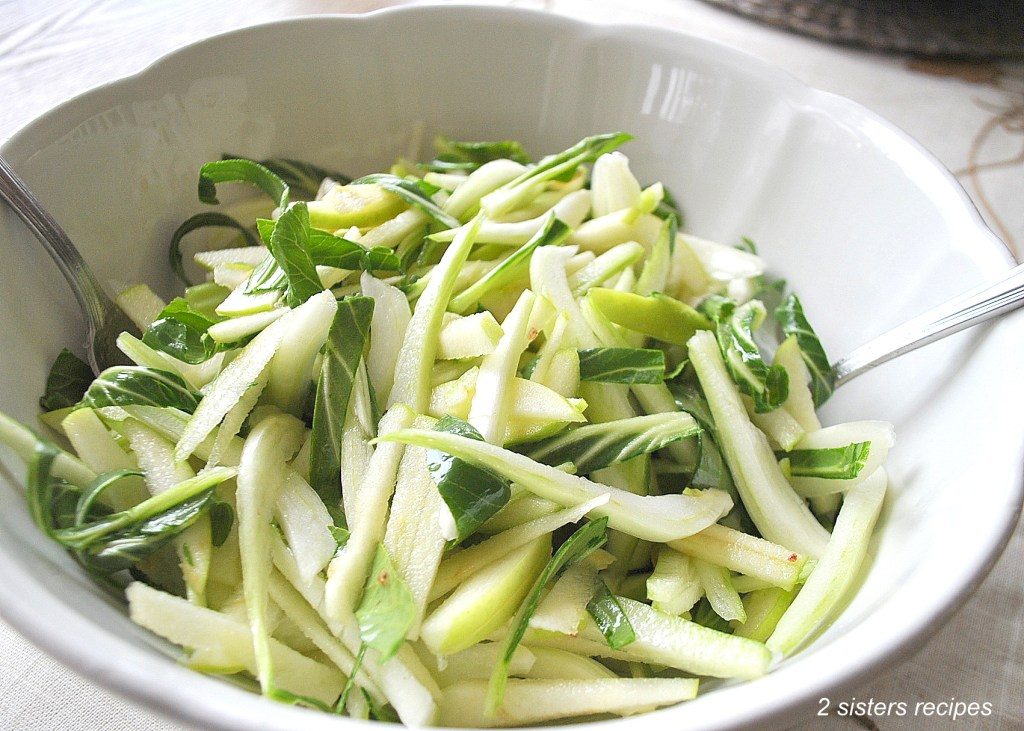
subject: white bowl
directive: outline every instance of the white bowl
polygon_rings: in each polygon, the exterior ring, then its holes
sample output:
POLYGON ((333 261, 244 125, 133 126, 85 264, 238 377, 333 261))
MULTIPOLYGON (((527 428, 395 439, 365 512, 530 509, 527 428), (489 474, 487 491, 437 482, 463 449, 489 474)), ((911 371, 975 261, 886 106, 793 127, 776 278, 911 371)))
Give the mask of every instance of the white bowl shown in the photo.
MULTIPOLYGON (((165 255, 169 234, 184 217, 201 209, 195 195, 198 166, 226 151, 305 158, 357 174, 379 169, 408 147, 415 129, 467 138, 517 137, 535 154, 559 150, 588 133, 624 129, 637 136, 625 149, 644 180, 663 180, 682 202, 691 232, 730 243, 747 234, 801 295, 830 352, 837 356, 913 314, 1011 266, 1009 254, 983 225, 962 189, 934 159, 893 126, 845 99, 814 90, 748 56, 699 38, 647 27, 596 26, 542 14, 503 9, 427 7, 348 17, 296 19, 228 33, 175 52, 138 74, 73 99, 24 128, 1 149, 55 215, 111 290, 142 280, 169 296, 175 289, 165 255)), ((1024 398, 1014 356, 1024 338, 1024 312, 918 352, 845 386, 825 408, 827 421, 877 417, 895 422, 899 441, 891 456, 892 490, 877 534, 875 558, 858 593, 841 617, 809 647, 758 681, 724 685, 689 703, 648 716, 598 724, 615 729, 765 727, 811 717, 819 696, 840 694, 920 646, 980 582, 1001 550, 1020 509, 1024 398)), ((24 469, 4 453, 8 473, 0 490, 0 613, 26 636, 83 675, 170 714, 216 729, 350 728, 350 721, 280 705, 183 668, 157 649, 166 647, 138 627, 29 521, 20 491, 24 469)), ((0 253, 0 409, 32 422, 48 364, 64 344, 81 345, 82 319, 56 268, 11 214, 3 213, 0 253)))

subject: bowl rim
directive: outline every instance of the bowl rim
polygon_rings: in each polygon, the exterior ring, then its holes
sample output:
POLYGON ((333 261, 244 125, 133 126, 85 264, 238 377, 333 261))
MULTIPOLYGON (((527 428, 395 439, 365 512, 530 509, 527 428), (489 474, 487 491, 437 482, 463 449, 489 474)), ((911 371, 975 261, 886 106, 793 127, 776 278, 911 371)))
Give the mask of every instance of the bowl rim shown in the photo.
MULTIPOLYGON (((64 622, 57 632, 47 613, 34 611, 26 593, 12 590, 15 585, 45 600, 53 598, 34 578, 0 554, 0 614, 17 631, 67 668, 130 700, 142 700, 150 708, 169 717, 229 731, 242 728, 287 729, 300 724, 307 729, 338 729, 342 723, 365 723, 276 704, 177 665, 166 658, 91 624, 66 604, 60 606, 64 622), (116 652, 96 652, 84 638, 89 637, 116 644, 116 652), (190 678, 200 688, 218 688, 217 693, 194 694, 190 678)), ((810 86, 783 69, 732 45, 683 31, 636 22, 585 20, 535 8, 459 4, 394 6, 366 13, 308 14, 257 23, 207 36, 164 54, 134 73, 100 83, 67 99, 25 124, 0 145, 0 154, 7 156, 35 132, 59 126, 59 119, 78 106, 84 106, 119 87, 141 83, 167 61, 187 55, 199 47, 283 25, 336 22, 370 24, 398 16, 432 15, 451 12, 474 13, 501 21, 555 24, 578 35, 595 32, 644 33, 684 40, 717 55, 715 60, 754 72, 791 98, 878 126, 902 152, 916 155, 915 163, 938 175, 935 186, 953 203, 942 211, 952 230, 972 234, 967 240, 975 253, 994 253, 1008 269, 1015 262, 1009 247, 991 231, 961 184, 934 155, 899 127, 847 97, 810 86)), ((1009 508, 975 553, 979 560, 968 570, 961 571, 944 593, 939 593, 907 624, 915 626, 861 651, 828 675, 820 675, 798 689, 757 703, 755 708, 735 709, 735 715, 725 719, 696 719, 695 728, 716 729, 736 728, 749 723, 780 722, 783 717, 825 695, 857 685, 889 662, 907 660, 957 612, 960 603, 975 591, 1001 556, 1024 506, 1024 466, 1009 478, 1016 487, 1009 508)), ((573 724, 580 729, 626 729, 630 719, 573 724)), ((673 707, 638 717, 651 724, 656 717, 665 723, 673 707)), ((1024 461, 1024 439, 1018 450, 1018 466, 1024 461)), ((758 682, 764 681, 779 673, 778 668, 758 682)))

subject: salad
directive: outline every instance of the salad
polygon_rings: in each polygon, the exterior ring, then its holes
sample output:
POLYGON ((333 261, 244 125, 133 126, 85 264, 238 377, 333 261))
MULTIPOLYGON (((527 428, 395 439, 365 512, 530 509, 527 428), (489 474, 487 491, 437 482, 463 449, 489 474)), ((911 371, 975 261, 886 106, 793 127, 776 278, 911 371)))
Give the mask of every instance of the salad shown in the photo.
POLYGON ((440 140, 430 163, 397 162, 390 171, 356 179, 295 160, 226 158, 201 167, 198 198, 213 207, 181 224, 170 243, 170 262, 186 289, 167 303, 142 283, 117 298, 142 335, 122 334, 117 344, 131 363, 94 374, 66 349, 56 358, 41 401, 46 437, 0 414, 0 439, 28 463, 26 498, 34 523, 127 605, 132 620, 180 649, 181 662, 284 702, 349 716, 422 725, 488 727, 633 714, 692 699, 709 679, 754 679, 800 648, 837 614, 863 564, 888 481, 883 464, 894 439, 891 425, 870 420, 823 427, 816 412, 834 388, 828 359, 795 294, 769 275, 752 241, 727 246, 681 232, 679 206, 660 183, 643 187, 618 148, 631 138, 621 133, 594 136, 533 163, 518 143, 440 140), (229 182, 255 185, 261 196, 220 206, 218 197, 229 182), (192 282, 183 260, 196 243, 205 281, 192 282))

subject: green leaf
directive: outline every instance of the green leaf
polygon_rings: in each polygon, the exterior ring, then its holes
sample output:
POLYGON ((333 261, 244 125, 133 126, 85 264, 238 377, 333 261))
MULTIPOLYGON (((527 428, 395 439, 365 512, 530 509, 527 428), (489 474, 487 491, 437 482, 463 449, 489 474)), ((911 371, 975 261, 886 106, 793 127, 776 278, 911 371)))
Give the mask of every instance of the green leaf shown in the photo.
POLYGON ((140 366, 116 366, 107 369, 100 374, 85 393, 81 404, 93 408, 100 408, 108 406, 129 406, 133 405, 171 407, 190 413, 197 407, 200 396, 190 390, 184 380, 172 373, 140 366))
POLYGON ((380 246, 368 249, 357 243, 317 229, 311 229, 309 241, 309 254, 314 264, 344 269, 373 271, 377 270, 402 271, 401 259, 389 249, 380 246))
POLYGON ((107 535, 101 540, 90 542, 79 550, 79 557, 89 568, 105 573, 112 573, 129 568, 142 559, 158 550, 194 523, 212 503, 214 490, 208 489, 148 519, 107 535))
POLYGON ((203 363, 220 351, 233 346, 218 343, 209 336, 208 331, 210 326, 223 319, 219 317, 212 318, 193 309, 185 298, 176 298, 167 304, 143 335, 142 341, 153 349, 163 352, 189 364, 203 363))
POLYGON ((623 609, 604 581, 599 579, 598 589, 587 605, 587 610, 605 637, 610 647, 614 649, 619 649, 635 641, 636 634, 623 609))
POLYGON ((589 521, 575 532, 559 547, 537 579, 512 621, 512 628, 506 640, 501 656, 490 677, 486 706, 486 713, 493 716, 502 703, 509 668, 513 655, 524 637, 529 623, 539 604, 545 587, 567 567, 582 560, 606 542, 608 518, 605 516, 593 521, 589 521))
POLYGON ((586 474, 657 450, 677 440, 698 434, 701 430, 690 414, 669 412, 628 418, 582 426, 527 446, 524 453, 535 461, 554 466, 571 462, 576 468, 576 474, 586 474))
POLYGON ((629 384, 658 384, 663 382, 665 374, 665 357, 663 351, 656 349, 626 348, 609 347, 579 350, 580 368, 580 380, 585 381, 592 381, 629 384))
POLYGON ((209 204, 219 204, 216 194, 216 184, 226 182, 244 182, 258 187, 265 193, 283 210, 289 203, 289 188, 286 182, 268 168, 252 160, 240 158, 208 162, 201 167, 198 188, 198 196, 201 202, 209 204))
POLYGON ((445 228, 457 228, 461 225, 460 221, 446 213, 430 198, 439 189, 417 178, 402 178, 395 175, 381 173, 364 176, 352 182, 355 184, 375 184, 397 195, 407 203, 421 210, 445 228))
POLYGON ((790 474, 795 477, 814 477, 826 479, 849 480, 856 478, 864 467, 869 457, 871 442, 866 441, 833 448, 797 450, 788 453, 790 465, 790 474))
POLYGON ((488 142, 482 141, 458 141, 439 135, 433 141, 438 154, 426 167, 430 170, 440 172, 460 171, 470 173, 486 163, 498 159, 509 159, 526 165, 531 161, 519 142, 510 140, 488 142))
POLYGON ((314 295, 324 290, 309 252, 310 228, 308 212, 305 203, 299 202, 288 207, 278 220, 271 236, 268 246, 271 254, 284 273, 287 280, 287 302, 289 306, 296 307, 314 295))
MULTIPOLYGON (((276 175, 287 184, 291 192, 298 198, 313 199, 319 191, 320 185, 325 178, 330 178, 335 181, 344 184, 350 182, 350 178, 342 173, 320 167, 311 163, 290 158, 277 157, 258 161, 263 166, 276 175)), ((248 159, 235 155, 225 155, 222 159, 248 159)))
POLYGON ((210 509, 211 533, 212 543, 214 547, 220 547, 226 542, 228 538, 235 519, 235 511, 231 504, 227 502, 215 499, 211 504, 210 509))
POLYGON ((763 321, 766 314, 764 305, 755 299, 738 307, 734 301, 714 295, 702 304, 702 309, 717 323, 716 334, 719 347, 730 375, 740 390, 754 400, 756 413, 765 413, 780 407, 788 396, 788 374, 780 365, 769 366, 765 363, 753 338, 753 333, 763 321))
POLYGON ((487 293, 500 289, 509 284, 522 273, 528 270, 529 262, 534 251, 541 246, 557 246, 566 242, 573 231, 570 227, 552 214, 542 228, 522 246, 497 266, 460 293, 452 298, 448 309, 453 312, 464 313, 477 304, 487 293))
MULTIPOLYGON (((52 476, 53 463, 62 450, 46 440, 37 438, 33 453, 28 462, 28 469, 26 481, 26 498, 30 515, 39 529, 52 538, 59 524, 55 507, 58 502, 57 497, 66 494, 71 488, 66 482, 52 476)), ((66 504, 64 500, 60 500, 64 512, 66 514, 66 504)))
POLYGON ((671 220, 669 232, 670 236, 669 243, 670 251, 674 251, 676 234, 678 232, 678 228, 684 220, 682 212, 675 198, 666 186, 663 190, 663 197, 653 212, 654 215, 665 220, 671 220))
POLYGON ((93 374, 89 365, 65 348, 59 353, 51 367, 47 377, 44 394, 39 400, 39 406, 44 411, 53 411, 74 406, 80 402, 93 379, 93 374))
POLYGON ((380 662, 386 662, 395 655, 405 639, 417 615, 416 603, 408 586, 402 578, 383 545, 378 545, 372 568, 359 605, 355 613, 362 641, 364 645, 380 652, 380 662))
POLYGON ((172 236, 169 248, 169 261, 172 269, 181 282, 188 286, 193 284, 188 277, 184 269, 181 247, 181 240, 188 234, 201 228, 212 227, 231 228, 237 230, 244 238, 247 246, 257 245, 258 241, 250 229, 230 216, 219 212, 204 212, 192 216, 184 221, 175 231, 172 236))
POLYGON ((29 468, 28 491, 30 511, 37 524, 51 537, 76 554, 80 561, 90 569, 105 574, 114 573, 128 568, 160 548, 195 522, 213 500, 213 487, 237 474, 237 470, 219 467, 181 482, 169 489, 119 513, 107 514, 96 502, 101 494, 120 479, 141 474, 133 471, 119 471, 101 475, 87 488, 79 492, 73 524, 67 525, 61 514, 55 511, 65 499, 67 492, 60 489, 64 483, 51 477, 50 468, 59 450, 40 440, 29 468))
POLYGON ((818 337, 806 318, 799 298, 794 294, 790 294, 776 310, 775 314, 785 336, 793 335, 797 338, 797 342, 812 379, 810 385, 815 406, 819 406, 828 400, 834 390, 835 384, 835 377, 824 349, 818 337))
POLYGON ((329 332, 316 389, 312 423, 310 459, 310 484, 330 511, 337 525, 345 526, 345 518, 341 508, 341 492, 340 471, 342 444, 342 431, 354 381, 369 335, 374 303, 372 298, 359 296, 341 299, 329 332))
MULTIPOLYGON (((451 512, 457 529, 457 541, 461 541, 475 532, 479 527, 508 503, 511 495, 510 482, 484 469, 476 467, 460 459, 436 450, 427 450, 428 469, 438 488, 439 493, 451 512)), ((467 422, 451 416, 445 416, 436 423, 435 430, 447 432, 479 441, 484 441, 479 432, 467 422)))

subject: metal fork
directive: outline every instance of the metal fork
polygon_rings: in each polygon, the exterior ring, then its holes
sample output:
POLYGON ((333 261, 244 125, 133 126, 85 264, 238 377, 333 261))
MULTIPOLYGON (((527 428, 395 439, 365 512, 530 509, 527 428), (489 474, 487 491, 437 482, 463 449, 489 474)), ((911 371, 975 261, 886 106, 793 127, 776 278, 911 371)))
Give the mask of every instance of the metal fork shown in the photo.
POLYGON ((68 236, 2 156, 0 156, 0 196, 26 225, 48 252, 69 284, 86 318, 87 324, 87 361, 97 376, 105 367, 126 362, 116 345, 116 338, 123 331, 137 333, 138 329, 106 293, 68 236))

